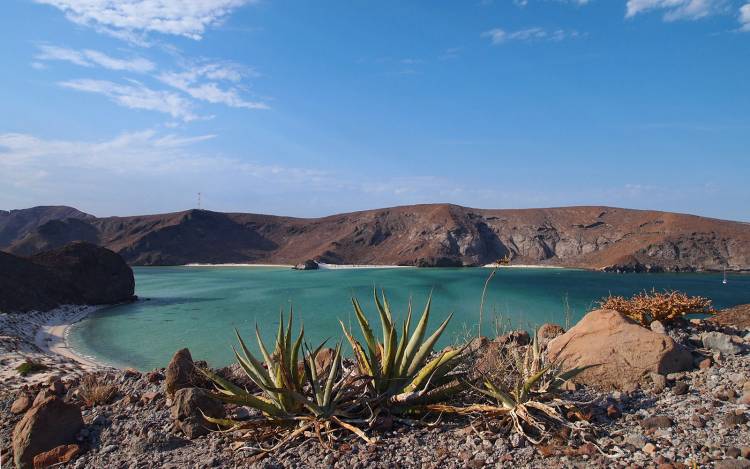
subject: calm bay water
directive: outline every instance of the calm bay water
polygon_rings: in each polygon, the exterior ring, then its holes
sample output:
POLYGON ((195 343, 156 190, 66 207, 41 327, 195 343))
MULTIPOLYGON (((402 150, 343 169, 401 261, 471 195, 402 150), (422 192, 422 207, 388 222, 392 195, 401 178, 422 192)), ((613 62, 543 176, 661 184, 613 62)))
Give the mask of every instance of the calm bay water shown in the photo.
MULTIPOLYGON (((338 319, 356 326, 349 297, 356 295, 371 319, 377 317, 372 300, 372 287, 384 288, 397 316, 403 317, 409 298, 413 299, 415 312, 419 314, 429 293, 433 291, 432 325, 433 329, 450 312, 454 317, 439 346, 452 343, 476 332, 481 292, 489 270, 479 268, 457 269, 365 269, 294 271, 285 268, 243 267, 135 267, 137 302, 104 309, 70 328, 69 341, 75 350, 109 364, 134 367, 143 370, 165 366, 175 351, 183 347, 189 347, 194 358, 207 360, 213 367, 232 363, 233 328, 238 328, 248 341, 254 343, 254 327, 257 323, 268 345, 278 326, 279 311, 293 305, 297 324, 303 321, 307 340, 313 346, 326 339, 332 344, 342 336, 338 319)), ((497 321, 516 327, 530 329, 545 322, 566 323, 566 305, 573 323, 594 306, 597 300, 609 294, 628 295, 647 289, 675 289, 711 298, 717 308, 750 302, 750 275, 730 275, 728 285, 721 285, 721 274, 617 274, 561 269, 501 269, 489 286, 482 335, 489 335, 497 321)))

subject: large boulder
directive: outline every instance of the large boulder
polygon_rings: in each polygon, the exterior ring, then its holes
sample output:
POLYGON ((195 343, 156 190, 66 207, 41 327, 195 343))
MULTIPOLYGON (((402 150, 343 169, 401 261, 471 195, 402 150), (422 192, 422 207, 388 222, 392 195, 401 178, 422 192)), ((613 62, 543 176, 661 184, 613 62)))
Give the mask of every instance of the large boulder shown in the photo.
POLYGON ((174 420, 176 425, 188 438, 192 439, 208 433, 211 428, 216 426, 206 421, 203 415, 215 418, 220 418, 224 416, 224 409, 222 404, 208 395, 204 390, 197 388, 181 388, 175 394, 171 409, 171 416, 174 420))
POLYGON ((667 336, 653 332, 643 327, 614 310, 596 310, 589 313, 577 324, 566 333, 552 340, 548 345, 548 355, 550 359, 562 362, 566 368, 595 365, 583 372, 574 380, 579 383, 606 389, 632 390, 650 373, 666 374, 692 369, 692 354, 667 336))
POLYGON ((34 405, 17 424, 13 432, 12 441, 14 460, 19 469, 33 468, 33 461, 35 456, 65 444, 74 444, 76 435, 80 431, 84 424, 80 409, 76 404, 67 403, 58 397, 51 396, 34 405))
POLYGON ((168 365, 165 371, 165 389, 168 395, 172 395, 180 389, 206 384, 204 379, 199 375, 189 349, 183 348, 175 353, 168 365))

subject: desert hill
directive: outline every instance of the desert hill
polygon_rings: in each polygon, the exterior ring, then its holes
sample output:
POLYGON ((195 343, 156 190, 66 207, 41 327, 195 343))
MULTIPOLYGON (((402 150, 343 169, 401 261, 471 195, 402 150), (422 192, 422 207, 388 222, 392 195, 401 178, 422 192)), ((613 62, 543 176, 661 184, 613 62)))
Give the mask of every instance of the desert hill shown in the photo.
POLYGON ((477 209, 445 204, 430 204, 363 211, 310 219, 241 213, 224 213, 200 210, 153 215, 97 218, 68 207, 39 207, 0 213, 0 249, 25 256, 60 247, 72 241, 81 240, 101 245, 118 253, 129 263, 135 265, 172 265, 192 263, 268 263, 291 264, 307 259, 340 264, 385 264, 431 266, 483 265, 507 256, 516 264, 550 265, 599 269, 616 269, 641 271, 750 270, 750 224, 675 213, 592 206, 536 209, 477 209))

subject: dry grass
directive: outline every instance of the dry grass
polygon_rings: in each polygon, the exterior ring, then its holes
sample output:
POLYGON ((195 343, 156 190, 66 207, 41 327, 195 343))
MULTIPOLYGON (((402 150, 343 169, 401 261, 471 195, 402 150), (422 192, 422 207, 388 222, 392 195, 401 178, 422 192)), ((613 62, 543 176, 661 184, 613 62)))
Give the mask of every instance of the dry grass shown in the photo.
POLYGON ((90 374, 83 377, 79 386, 78 391, 80 397, 87 405, 92 406, 107 404, 111 401, 118 392, 118 388, 115 385, 105 384, 98 381, 102 378, 92 374, 90 374))
POLYGON ((683 292, 673 291, 658 292, 654 290, 650 292, 642 292, 628 299, 621 296, 610 296, 602 300, 600 304, 603 309, 611 309, 619 312, 647 327, 656 320, 666 324, 690 314, 711 314, 715 313, 710 300, 706 298, 697 296, 689 296, 683 292))

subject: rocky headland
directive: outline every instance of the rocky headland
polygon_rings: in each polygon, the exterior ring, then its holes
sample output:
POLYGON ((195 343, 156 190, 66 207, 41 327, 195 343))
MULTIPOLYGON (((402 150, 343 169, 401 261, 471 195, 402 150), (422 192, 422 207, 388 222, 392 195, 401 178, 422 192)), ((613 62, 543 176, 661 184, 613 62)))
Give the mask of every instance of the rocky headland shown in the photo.
POLYGON ((26 257, 21 257, 0 251, 0 313, 7 313, 31 311, 46 311, 62 305, 96 305, 117 303, 132 300, 134 296, 134 278, 132 270, 119 255, 107 249, 85 242, 75 242, 65 246, 26 257))
POLYGON ((674 213, 597 206, 530 209, 486 210, 443 204, 396 207, 335 215, 312 219, 241 213, 225 213, 197 210, 155 215, 98 218, 67 207, 39 207, 0 213, 0 250, 25 256, 60 247, 73 241, 85 241, 105 247, 119 254, 131 265, 229 264, 235 263, 295 265, 306 259, 329 264, 440 266, 479 266, 507 258, 513 264, 569 267, 618 271, 750 271, 750 224, 674 213))

